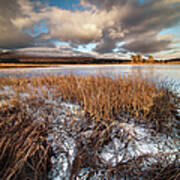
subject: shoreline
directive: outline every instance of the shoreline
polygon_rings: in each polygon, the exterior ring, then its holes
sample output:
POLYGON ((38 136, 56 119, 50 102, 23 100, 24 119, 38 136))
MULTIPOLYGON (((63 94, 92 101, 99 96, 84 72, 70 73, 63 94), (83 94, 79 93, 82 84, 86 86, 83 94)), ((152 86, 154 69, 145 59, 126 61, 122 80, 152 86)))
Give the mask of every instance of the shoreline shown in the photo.
POLYGON ((86 64, 82 63, 74 64, 35 64, 37 63, 32 64, 18 63, 19 64, 11 63, 0 63, 0 69, 4 69, 17 68, 25 68, 42 67, 62 67, 73 66, 77 66, 81 65, 88 66, 97 65, 95 66, 101 65, 105 65, 103 66, 109 65, 107 66, 112 65, 180 65, 180 62, 175 62, 159 63, 136 63, 124 62, 122 63, 92 63, 86 64))

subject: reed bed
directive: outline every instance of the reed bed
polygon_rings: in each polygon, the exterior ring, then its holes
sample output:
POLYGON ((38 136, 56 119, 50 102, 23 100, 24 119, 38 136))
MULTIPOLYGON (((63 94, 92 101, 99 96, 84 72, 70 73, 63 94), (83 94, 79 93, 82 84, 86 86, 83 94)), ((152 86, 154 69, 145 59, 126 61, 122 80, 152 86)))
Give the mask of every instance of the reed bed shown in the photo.
POLYGON ((18 100, 12 99, 9 103, 0 108, 0 168, 1 166, 0 175, 0 179, 4 180, 15 179, 47 179, 47 172, 50 168, 50 161, 51 147, 46 143, 47 131, 47 124, 44 122, 38 122, 38 123, 33 120, 31 115, 28 111, 26 105, 21 103, 22 102, 18 100))
MULTIPOLYGON (((75 138, 77 153, 72 161, 69 173, 69 179, 86 179, 96 177, 96 176, 108 179, 129 178, 138 179, 140 176, 143 179, 156 179, 160 180, 167 179, 176 179, 180 178, 180 166, 179 162, 180 154, 176 152, 175 157, 172 161, 168 161, 168 155, 157 157, 157 162, 144 170, 142 163, 145 159, 150 157, 150 155, 144 155, 130 160, 126 162, 113 164, 105 162, 97 153, 103 151, 103 147, 112 141, 112 130, 117 130, 116 134, 119 139, 125 138, 126 140, 131 136, 122 134, 119 132, 125 129, 125 124, 132 122, 136 124, 150 129, 155 138, 159 134, 164 134, 168 137, 172 138, 179 143, 180 127, 178 111, 180 100, 177 92, 171 89, 172 85, 165 81, 161 81, 155 82, 149 79, 136 76, 127 76, 114 78, 103 76, 78 76, 77 75, 48 76, 25 78, 0 78, 0 179, 14 180, 19 179, 52 179, 48 174, 53 166, 51 159, 54 154, 53 148, 48 141, 48 134, 53 131, 52 125, 54 120, 57 116, 61 117, 62 111, 58 114, 58 109, 63 109, 62 102, 79 105, 83 113, 80 117, 82 121, 77 121, 75 116, 70 113, 63 123, 62 133, 65 129, 69 136, 76 136, 75 138), (81 178, 80 173, 82 168, 88 168, 88 175, 81 178), (166 162, 164 166, 162 164, 162 159, 166 162), (97 174, 98 171, 102 171, 102 175, 97 174)), ((63 144, 59 144, 58 148, 65 152, 63 144)), ((63 133, 57 135, 60 139, 63 133)))

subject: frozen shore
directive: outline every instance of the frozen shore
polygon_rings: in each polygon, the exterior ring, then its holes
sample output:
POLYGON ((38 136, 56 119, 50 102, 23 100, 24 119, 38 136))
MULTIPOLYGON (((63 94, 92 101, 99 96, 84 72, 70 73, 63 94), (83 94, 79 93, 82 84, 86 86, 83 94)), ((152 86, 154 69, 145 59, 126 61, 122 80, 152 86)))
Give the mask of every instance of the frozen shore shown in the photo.
MULTIPOLYGON (((88 142, 92 141, 92 138, 95 132, 95 124, 87 122, 85 113, 79 105, 66 102, 63 102, 61 96, 58 97, 53 94, 53 89, 48 89, 46 86, 34 88, 33 86, 29 85, 25 92, 15 93, 11 86, 5 86, 3 91, 0 92, 2 98, 4 95, 5 99, 0 99, 0 108, 8 104, 10 98, 19 98, 22 102, 26 102, 33 93, 35 97, 42 99, 43 103, 38 109, 27 105, 28 111, 32 114, 32 118, 36 121, 46 121, 48 115, 49 127, 47 141, 52 148, 55 155, 51 157, 52 168, 49 174, 49 178, 53 180, 70 179, 74 166, 75 159, 78 158, 78 153, 81 149, 80 144, 87 144, 87 150, 88 148, 88 142)), ((125 118, 123 123, 118 120, 113 122, 109 127, 108 134, 109 138, 108 142, 103 144, 93 152, 88 152, 92 159, 100 159, 96 164, 99 169, 94 169, 90 166, 79 170, 76 175, 77 179, 86 179, 93 172, 92 178, 99 179, 104 176, 106 176, 108 172, 108 168, 113 168, 125 164, 129 164, 138 162, 137 166, 134 167, 134 171, 138 171, 139 168, 143 172, 151 170, 154 166, 159 165, 164 168, 169 164, 174 163, 179 167, 180 161, 180 144, 179 137, 175 131, 175 129, 171 136, 163 133, 157 133, 152 129, 143 124, 137 124, 135 119, 129 120, 125 118)), ((111 180, 116 177, 111 176, 111 180)), ((107 131, 103 133, 106 135, 107 131)))

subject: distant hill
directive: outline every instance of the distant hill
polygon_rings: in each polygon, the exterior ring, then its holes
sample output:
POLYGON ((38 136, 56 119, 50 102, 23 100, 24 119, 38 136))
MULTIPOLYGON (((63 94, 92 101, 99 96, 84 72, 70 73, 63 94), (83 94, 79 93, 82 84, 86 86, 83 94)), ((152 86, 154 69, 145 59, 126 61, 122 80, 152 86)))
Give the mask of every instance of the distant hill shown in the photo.
MULTIPOLYGON (((85 54, 82 56, 78 55, 68 56, 61 56, 61 54, 59 50, 55 50, 55 48, 41 48, 37 49, 31 48, 24 48, 24 49, 8 51, 0 51, 0 63, 15 63, 20 64, 18 63, 29 64, 102 64, 129 63, 132 61, 129 59, 123 59, 97 58, 89 56, 85 56, 85 54)), ((180 63, 180 58, 175 58, 177 59, 169 59, 161 61, 155 60, 155 63, 163 62, 164 63, 180 63)))
POLYGON ((119 63, 128 62, 132 61, 127 59, 126 60, 122 59, 109 59, 97 58, 86 56, 72 56, 70 57, 66 56, 57 56, 53 55, 53 52, 52 53, 51 52, 52 56, 51 56, 48 51, 48 55, 47 57, 44 53, 42 56, 42 51, 39 55, 38 52, 33 55, 31 54, 33 53, 17 53, 13 51, 11 52, 0 53, 0 63, 24 63, 46 64, 86 64, 95 64, 114 63, 119 63), (37 55, 38 53, 38 57, 37 55))
POLYGON ((180 58, 176 58, 167 60, 165 61, 169 62, 180 62, 180 58))

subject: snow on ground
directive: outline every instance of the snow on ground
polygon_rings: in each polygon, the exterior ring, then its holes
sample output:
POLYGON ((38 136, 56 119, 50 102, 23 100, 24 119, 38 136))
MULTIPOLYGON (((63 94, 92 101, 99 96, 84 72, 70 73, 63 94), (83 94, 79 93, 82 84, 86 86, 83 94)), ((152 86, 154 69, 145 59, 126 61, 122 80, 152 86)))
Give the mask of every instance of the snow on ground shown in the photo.
MULTIPOLYGON (((33 108, 27 107, 34 120, 38 120, 46 121, 48 113, 48 121, 51 122, 49 129, 47 142, 53 147, 54 155, 51 159, 52 165, 52 169, 49 173, 49 177, 54 180, 69 179, 73 162, 77 153, 77 145, 76 143, 79 136, 75 130, 87 122, 84 113, 80 105, 63 102, 61 97, 54 96, 52 89, 48 89, 45 87, 34 88, 30 86, 22 93, 16 94, 10 86, 5 86, 0 92, 0 107, 7 103, 6 100, 15 97, 21 98, 23 102, 31 96, 28 92, 35 91, 34 96, 40 97, 45 103, 37 108, 33 108), (46 96, 42 93, 46 90, 46 96), (6 99, 2 99, 3 95, 6 99)), ((147 129, 145 126, 136 124, 133 120, 128 123, 122 123, 115 121, 111 126, 111 140, 108 144, 103 146, 102 150, 96 154, 103 160, 105 165, 115 166, 122 163, 125 163, 138 157, 146 155, 147 156, 142 163, 144 163, 140 166, 147 170, 152 165, 157 163, 159 159, 162 159, 161 165, 165 167, 168 163, 175 161, 176 154, 180 155, 180 143, 179 139, 161 133, 155 134, 152 129, 147 129), (167 161, 162 160, 164 156, 168 156, 167 161)), ((79 179, 86 179, 90 170, 87 168, 81 170, 78 175, 79 179)), ((100 169, 94 176, 95 179, 101 178, 103 173, 105 173, 103 169, 100 169)), ((90 129, 81 133, 81 136, 87 137, 93 133, 90 129)))
POLYGON ((158 133, 156 136, 151 130, 139 125, 135 125, 134 123, 123 123, 115 122, 112 128, 113 128, 113 132, 111 133, 111 137, 112 141, 107 145, 105 145, 100 155, 104 160, 104 162, 113 165, 111 166, 115 166, 121 163, 125 163, 138 157, 146 155, 150 157, 143 161, 144 165, 143 164, 144 168, 146 168, 150 165, 158 162, 159 159, 162 158, 162 166, 167 166, 166 162, 163 162, 163 157, 164 157, 168 154, 169 158, 169 162, 173 162, 176 157, 175 153, 176 155, 180 149, 180 142, 168 136, 168 137, 164 134, 158 133))

